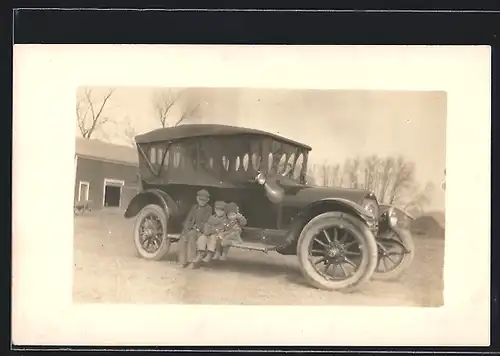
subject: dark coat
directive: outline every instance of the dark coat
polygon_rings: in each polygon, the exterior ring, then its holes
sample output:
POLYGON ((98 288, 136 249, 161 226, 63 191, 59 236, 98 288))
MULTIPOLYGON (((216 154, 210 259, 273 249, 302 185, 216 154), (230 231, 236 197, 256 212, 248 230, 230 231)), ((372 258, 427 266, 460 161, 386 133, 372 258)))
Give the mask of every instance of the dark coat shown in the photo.
POLYGON ((196 204, 191 208, 191 209, 187 216, 187 217, 184 223, 184 227, 183 232, 186 233, 191 230, 195 229, 201 232, 203 231, 205 225, 211 216, 213 212, 212 211, 212 207, 208 204, 202 207, 196 204))
POLYGON ((206 235, 210 235, 218 233, 223 232, 224 229, 227 222, 227 218, 224 214, 222 217, 218 217, 218 216, 214 214, 209 218, 207 223, 205 225, 204 230, 204 234, 206 235))

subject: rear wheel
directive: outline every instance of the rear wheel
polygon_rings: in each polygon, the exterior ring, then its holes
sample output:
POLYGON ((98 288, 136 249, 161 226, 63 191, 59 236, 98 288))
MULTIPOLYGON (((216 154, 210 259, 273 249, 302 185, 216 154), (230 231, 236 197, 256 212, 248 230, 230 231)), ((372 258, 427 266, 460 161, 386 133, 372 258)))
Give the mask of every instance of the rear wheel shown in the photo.
POLYGON ((378 251, 378 263, 373 275, 373 279, 384 280, 394 280, 399 278, 409 267, 414 259, 415 249, 413 239, 410 232, 407 230, 394 227, 391 231, 381 238, 377 239, 378 251))
POLYGON ((360 287, 369 280, 377 264, 377 246, 373 234, 363 222, 351 215, 335 212, 328 212, 315 217, 304 227, 298 241, 298 257, 304 276, 311 285, 317 288, 327 290, 352 290, 360 287))
POLYGON ((163 209, 159 206, 155 204, 150 204, 143 208, 139 213, 136 219, 134 227, 134 241, 138 254, 142 257, 149 260, 160 260, 167 254, 170 248, 171 242, 167 235, 167 218, 163 209))

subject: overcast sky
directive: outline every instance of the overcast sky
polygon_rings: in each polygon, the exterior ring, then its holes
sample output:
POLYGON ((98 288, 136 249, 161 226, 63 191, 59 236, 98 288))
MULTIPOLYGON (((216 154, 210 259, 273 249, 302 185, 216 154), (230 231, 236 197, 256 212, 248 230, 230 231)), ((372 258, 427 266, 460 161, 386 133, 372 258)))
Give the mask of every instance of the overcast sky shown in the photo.
MULTIPOLYGON (((446 110, 446 92, 411 92, 320 90, 280 90, 262 89, 204 88, 200 89, 190 89, 187 96, 200 103, 203 122, 229 124, 260 129, 280 134, 312 146, 311 163, 343 163, 346 158, 376 154, 380 156, 403 155, 416 163, 418 179, 422 184, 431 180, 438 188, 434 195, 431 209, 444 210, 444 193, 439 187, 444 176, 445 160, 446 110)), ((159 88, 128 88, 120 87, 114 92, 104 113, 112 122, 103 127, 106 140, 121 144, 126 142, 122 134, 127 119, 139 133, 159 127, 152 104, 152 97, 159 88)), ((179 105, 172 110, 170 121, 175 122, 184 103, 179 100, 179 105)), ((93 89, 94 101, 101 100, 104 89, 93 89)))

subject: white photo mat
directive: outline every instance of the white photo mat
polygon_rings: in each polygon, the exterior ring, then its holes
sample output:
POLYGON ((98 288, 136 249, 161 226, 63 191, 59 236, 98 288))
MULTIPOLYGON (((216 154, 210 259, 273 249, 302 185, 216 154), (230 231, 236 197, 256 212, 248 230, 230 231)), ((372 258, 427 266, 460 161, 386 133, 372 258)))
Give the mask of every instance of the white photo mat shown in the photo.
POLYGON ((15 45, 14 50, 13 189, 13 250, 12 341, 18 345, 147 345, 331 345, 354 346, 489 345, 490 303, 490 67, 491 52, 489 46, 169 46, 133 45, 15 45), (166 86, 400 90, 438 90, 447 92, 446 179, 446 226, 444 280, 444 306, 439 308, 372 307, 232 306, 72 304, 73 212, 71 208, 74 196, 75 106, 76 88, 82 86, 166 86))

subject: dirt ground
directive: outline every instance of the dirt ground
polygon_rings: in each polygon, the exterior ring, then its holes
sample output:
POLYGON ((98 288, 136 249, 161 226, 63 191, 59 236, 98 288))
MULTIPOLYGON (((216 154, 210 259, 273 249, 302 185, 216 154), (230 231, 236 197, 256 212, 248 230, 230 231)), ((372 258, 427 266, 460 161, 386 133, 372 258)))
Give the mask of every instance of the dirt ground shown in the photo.
POLYGON ((397 282, 372 281, 362 291, 350 294, 317 290, 306 284, 300 271, 296 257, 280 255, 272 252, 267 255, 260 252, 232 250, 228 260, 209 267, 197 270, 182 269, 175 262, 175 244, 166 260, 157 262, 145 260, 137 257, 132 238, 132 221, 123 218, 121 211, 102 213, 93 213, 75 217, 73 298, 76 303, 178 303, 228 304, 339 305, 392 306, 442 306, 444 246, 444 239, 419 236, 415 237, 416 253, 414 261, 407 273, 397 282))

